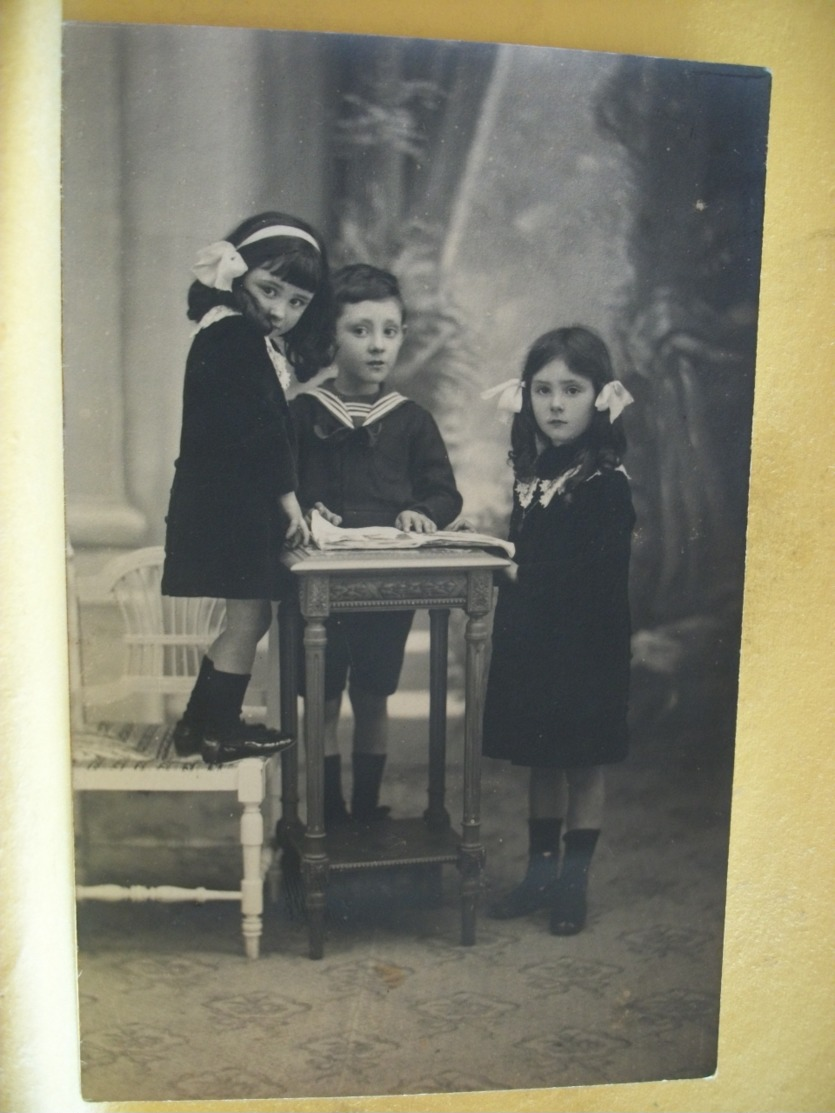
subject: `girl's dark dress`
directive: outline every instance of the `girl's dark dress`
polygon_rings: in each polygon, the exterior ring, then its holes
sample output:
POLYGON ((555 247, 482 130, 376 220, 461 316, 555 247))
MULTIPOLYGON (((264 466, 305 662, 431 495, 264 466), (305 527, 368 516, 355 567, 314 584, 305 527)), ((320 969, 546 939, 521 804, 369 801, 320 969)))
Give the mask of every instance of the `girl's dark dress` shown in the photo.
MULTIPOLYGON (((494 623, 493 646, 484 719, 484 754, 525 766, 571 768, 623 761, 628 749, 627 718, 630 659, 630 622, 628 584, 631 533, 635 518, 626 474, 609 470, 588 478, 567 495, 552 490, 549 502, 547 486, 516 484, 509 537, 516 546, 518 581, 501 585, 494 623), (544 488, 546 505, 540 501, 544 488)), ((572 449, 547 448, 538 459, 537 471, 544 481, 561 475, 571 462, 572 449)))
POLYGON ((291 426, 287 401, 268 353, 264 335, 242 315, 228 315, 201 329, 194 338, 186 363, 181 440, 167 517, 166 550, 162 589, 166 595, 248 599, 279 599, 287 575, 279 563, 287 522, 278 498, 297 489, 291 426))

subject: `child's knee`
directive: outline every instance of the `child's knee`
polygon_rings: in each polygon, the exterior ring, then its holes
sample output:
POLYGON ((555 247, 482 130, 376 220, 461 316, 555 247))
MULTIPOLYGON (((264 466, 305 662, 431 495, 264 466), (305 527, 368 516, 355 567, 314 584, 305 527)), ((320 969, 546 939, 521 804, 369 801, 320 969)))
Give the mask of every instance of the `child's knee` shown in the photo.
POLYGON ((355 716, 376 717, 383 717, 387 714, 388 696, 375 694, 352 683, 349 687, 349 696, 355 716))

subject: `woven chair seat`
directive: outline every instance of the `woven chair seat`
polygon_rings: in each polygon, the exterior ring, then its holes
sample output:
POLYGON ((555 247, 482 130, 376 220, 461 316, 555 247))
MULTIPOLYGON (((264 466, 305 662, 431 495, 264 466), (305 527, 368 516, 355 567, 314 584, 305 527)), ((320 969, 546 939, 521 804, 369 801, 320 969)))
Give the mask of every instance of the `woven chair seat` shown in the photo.
POLYGON ((173 725, 103 721, 86 726, 72 737, 72 763, 89 770, 102 769, 180 769, 186 771, 203 764, 199 754, 187 757, 179 757, 173 747, 173 725))

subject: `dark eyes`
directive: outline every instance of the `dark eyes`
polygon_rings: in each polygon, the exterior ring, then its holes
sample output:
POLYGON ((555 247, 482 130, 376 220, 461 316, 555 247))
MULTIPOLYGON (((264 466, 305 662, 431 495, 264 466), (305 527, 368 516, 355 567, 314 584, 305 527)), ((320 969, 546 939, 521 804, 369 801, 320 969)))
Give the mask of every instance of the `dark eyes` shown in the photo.
MULTIPOLYGON (((354 326, 351 330, 352 335, 359 337, 363 337, 369 334, 368 328, 364 326, 354 326)), ((388 338, 396 338, 401 332, 395 328, 384 329, 384 335, 388 338)))
MULTIPOLYGON (((546 396, 552 393, 552 388, 544 384, 534 386, 534 393, 541 396, 546 396)), ((574 386, 566 386, 563 392, 571 396, 575 396, 582 393, 581 388, 574 386)))
MULTIPOLYGON (((274 298, 280 296, 282 292, 282 288, 267 284, 262 284, 259 289, 263 295, 268 298, 274 298)), ((290 301, 290 305, 295 308, 305 308, 309 304, 309 300, 295 295, 290 301)))

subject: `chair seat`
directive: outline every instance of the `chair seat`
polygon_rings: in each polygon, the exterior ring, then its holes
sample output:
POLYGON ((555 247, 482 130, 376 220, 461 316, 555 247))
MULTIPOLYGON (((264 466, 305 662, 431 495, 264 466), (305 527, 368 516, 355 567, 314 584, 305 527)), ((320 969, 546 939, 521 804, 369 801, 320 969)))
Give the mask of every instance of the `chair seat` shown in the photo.
POLYGON ((88 769, 118 769, 177 768, 190 769, 203 763, 199 754, 181 758, 173 748, 174 725, 132 722, 102 721, 92 725, 88 724, 72 736, 72 763, 88 769))

